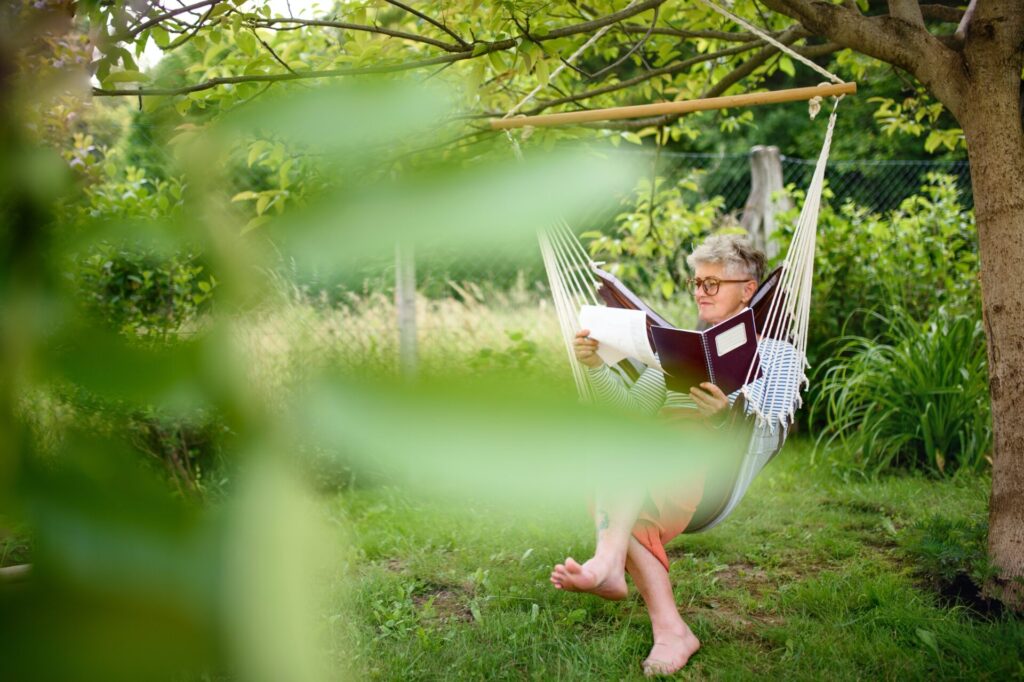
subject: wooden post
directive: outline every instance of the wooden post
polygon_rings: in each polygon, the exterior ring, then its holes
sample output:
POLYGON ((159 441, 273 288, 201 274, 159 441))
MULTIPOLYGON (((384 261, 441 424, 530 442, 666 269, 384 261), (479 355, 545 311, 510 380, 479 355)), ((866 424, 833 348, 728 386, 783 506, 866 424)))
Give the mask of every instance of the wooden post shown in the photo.
POLYGON ((815 86, 684 101, 676 101, 598 109, 515 117, 504 119, 490 119, 491 129, 507 129, 511 128, 557 126, 666 115, 681 115, 693 112, 809 100, 815 97, 825 97, 852 94, 856 93, 856 83, 824 84, 815 86))
POLYGON ((416 375, 417 369, 417 344, 415 262, 412 246, 408 244, 396 244, 396 269, 395 292, 396 315, 399 341, 399 368, 401 375, 410 378, 416 375))
POLYGON ((751 179, 751 191, 744 208, 741 224, 747 231, 753 243, 765 252, 770 260, 779 254, 779 244, 770 238, 776 229, 775 214, 791 209, 793 205, 788 196, 782 193, 784 187, 780 153, 778 147, 758 145, 752 148, 750 155, 751 179))

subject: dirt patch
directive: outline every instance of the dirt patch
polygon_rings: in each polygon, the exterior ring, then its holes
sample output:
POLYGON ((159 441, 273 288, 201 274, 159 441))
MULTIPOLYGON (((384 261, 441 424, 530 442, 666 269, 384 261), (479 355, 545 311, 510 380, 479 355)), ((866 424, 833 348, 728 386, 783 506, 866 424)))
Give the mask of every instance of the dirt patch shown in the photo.
POLYGON ((418 610, 427 618, 435 618, 442 622, 456 621, 469 622, 473 620, 473 615, 468 605, 465 592, 450 586, 432 586, 426 590, 412 596, 412 600, 418 610))
POLYGON ((775 587, 775 582, 765 570, 749 562, 739 562, 727 566, 714 574, 720 584, 731 589, 742 589, 757 595, 770 587, 775 587))
POLYGON ((783 625, 785 621, 780 615, 765 613, 753 613, 741 610, 732 605, 715 602, 708 602, 708 605, 691 609, 682 614, 686 619, 696 615, 702 617, 725 630, 745 635, 756 639, 760 638, 760 630, 766 627, 773 627, 783 625))
POLYGON ((407 562, 396 558, 391 558, 384 562, 383 566, 387 571, 395 573, 403 573, 407 565, 407 562))
POLYGON ((818 505, 828 508, 836 508, 850 512, 859 514, 893 516, 895 511, 883 504, 871 502, 854 500, 821 500, 818 505))

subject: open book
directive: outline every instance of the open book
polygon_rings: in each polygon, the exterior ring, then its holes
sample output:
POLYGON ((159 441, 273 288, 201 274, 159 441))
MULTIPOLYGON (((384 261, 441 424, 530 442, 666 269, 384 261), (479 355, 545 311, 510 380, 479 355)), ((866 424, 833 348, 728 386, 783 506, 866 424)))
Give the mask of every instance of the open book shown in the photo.
POLYGON ((727 395, 744 386, 750 369, 754 364, 754 370, 750 375, 750 381, 762 375, 759 363, 754 311, 746 307, 742 312, 704 331, 684 330, 660 326, 651 326, 655 346, 662 369, 666 375, 666 385, 670 390, 684 392, 703 382, 710 382, 716 385, 727 395))
POLYGON ((666 384, 670 390, 685 392, 705 381, 714 382, 727 395, 744 385, 751 365, 756 364, 750 380, 760 377, 754 314, 750 308, 704 331, 683 330, 665 326, 650 325, 649 330, 654 343, 649 340, 646 311, 585 305, 581 308, 580 323, 599 344, 597 353, 606 364, 613 365, 628 357, 666 373, 666 384))

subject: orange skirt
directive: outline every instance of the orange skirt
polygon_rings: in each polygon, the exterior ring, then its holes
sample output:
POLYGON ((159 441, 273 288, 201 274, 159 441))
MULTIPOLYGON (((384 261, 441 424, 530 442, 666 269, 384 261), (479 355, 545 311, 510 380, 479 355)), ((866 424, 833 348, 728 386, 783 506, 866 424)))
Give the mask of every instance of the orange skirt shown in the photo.
POLYGON ((668 571, 670 563, 664 546, 684 531, 692 519, 704 494, 706 471, 700 471, 690 480, 683 484, 672 486, 672 491, 656 490, 650 491, 649 496, 632 531, 633 537, 652 553, 668 571))

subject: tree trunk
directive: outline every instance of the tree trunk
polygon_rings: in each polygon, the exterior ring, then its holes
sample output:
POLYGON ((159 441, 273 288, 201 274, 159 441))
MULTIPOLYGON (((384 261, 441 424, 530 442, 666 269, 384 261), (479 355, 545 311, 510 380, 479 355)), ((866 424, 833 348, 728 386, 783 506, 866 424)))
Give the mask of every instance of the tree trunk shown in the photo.
POLYGON ((987 337, 994 438, 992 484, 989 523, 989 557, 999 571, 999 575, 987 587, 988 592, 1016 610, 1024 609, 1024 532, 1024 307, 1021 303, 1024 268, 1024 132, 1021 125, 1019 68, 974 74, 960 119, 964 128, 970 161, 980 248, 983 315, 987 337))

